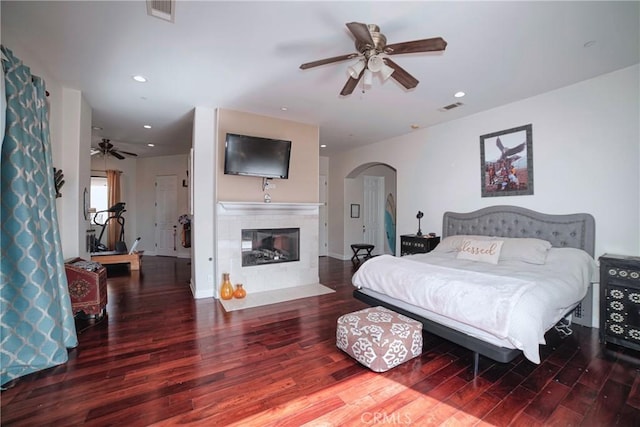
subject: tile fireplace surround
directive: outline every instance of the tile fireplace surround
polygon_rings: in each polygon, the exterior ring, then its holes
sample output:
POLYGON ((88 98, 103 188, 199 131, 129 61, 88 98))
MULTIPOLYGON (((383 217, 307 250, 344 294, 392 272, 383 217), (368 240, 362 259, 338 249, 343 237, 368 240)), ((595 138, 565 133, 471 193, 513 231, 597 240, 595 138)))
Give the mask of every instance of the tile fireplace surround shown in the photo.
POLYGON ((319 203, 273 203, 251 202, 217 202, 217 272, 215 297, 219 298, 218 290, 222 279, 222 273, 229 273, 233 284, 242 283, 248 294, 319 283, 318 262, 319 251, 318 246, 318 207, 319 203), (300 261, 242 267, 241 236, 241 229, 259 229, 262 228, 300 228, 300 261))

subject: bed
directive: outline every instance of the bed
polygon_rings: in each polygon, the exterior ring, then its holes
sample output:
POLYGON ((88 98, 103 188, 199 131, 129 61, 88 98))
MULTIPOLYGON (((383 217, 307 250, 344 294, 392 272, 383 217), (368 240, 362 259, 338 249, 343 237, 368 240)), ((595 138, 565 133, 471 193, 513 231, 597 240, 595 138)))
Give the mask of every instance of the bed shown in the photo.
POLYGON ((400 257, 382 255, 366 261, 353 276, 354 297, 372 306, 380 305, 422 322, 425 330, 471 350, 474 354, 474 370, 477 374, 479 355, 505 364, 522 354, 534 363, 540 363, 539 344, 545 344, 544 333, 572 311, 584 297, 592 279, 597 276, 597 267, 594 260, 595 222, 591 215, 583 213, 563 215, 546 214, 515 206, 494 206, 467 213, 446 212, 443 217, 442 242, 431 253, 400 257), (486 255, 492 259, 479 261, 476 257, 486 255), (498 257, 488 249, 498 247, 498 257), (443 297, 445 291, 452 295, 443 297))

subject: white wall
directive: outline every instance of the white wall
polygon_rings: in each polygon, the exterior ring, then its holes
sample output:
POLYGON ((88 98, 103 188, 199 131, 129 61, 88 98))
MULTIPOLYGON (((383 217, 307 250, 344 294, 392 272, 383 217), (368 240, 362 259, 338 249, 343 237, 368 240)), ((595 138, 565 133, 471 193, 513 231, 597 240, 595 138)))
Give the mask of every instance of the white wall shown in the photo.
POLYGON ((329 172, 329 157, 321 156, 319 158, 319 174, 327 176, 329 172))
POLYGON ((66 88, 62 88, 62 137, 63 153, 59 157, 58 167, 63 171, 65 183, 61 191, 64 201, 59 206, 58 214, 61 231, 64 258, 79 257, 86 259, 90 259, 86 238, 86 232, 90 227, 89 221, 85 219, 84 208, 84 193, 85 187, 90 194, 90 159, 91 125, 92 113, 91 108, 78 90, 66 88))
POLYGON ((544 94, 467 117, 441 124, 416 132, 356 149, 331 158, 330 209, 330 252, 344 252, 344 232, 340 226, 348 212, 344 205, 344 177, 362 163, 383 162, 397 169, 398 235, 416 232, 415 212, 422 210, 425 214, 422 223, 423 230, 441 232, 442 215, 446 210, 467 211, 498 204, 513 204, 548 213, 589 212, 596 220, 596 257, 605 252, 639 255, 640 251, 640 134, 639 126, 640 108, 640 69, 637 65, 544 94), (480 188, 480 135, 511 128, 529 123, 533 125, 534 196, 522 196, 482 198, 480 188))
MULTIPOLYGON (((184 179, 188 181, 188 154, 183 155, 163 156, 137 159, 136 177, 135 210, 137 235, 127 236, 127 244, 130 249, 128 241, 140 236, 139 250, 144 250, 146 255, 156 255, 155 240, 155 181, 157 176, 168 175, 175 175, 178 183, 177 200, 177 215, 188 214, 188 202, 189 188, 181 186, 184 179)), ((187 258, 191 257, 191 249, 182 247, 180 243, 180 234, 177 234, 177 257, 187 258)), ((175 219, 176 225, 180 228, 177 217, 175 219)))
POLYGON ((193 162, 192 169, 194 186, 193 187, 193 207, 192 230, 194 237, 192 243, 192 291, 195 298, 214 297, 215 293, 214 279, 216 272, 214 263, 216 242, 215 221, 215 206, 216 194, 215 190, 216 138, 216 112, 213 108, 201 107, 196 107, 194 114, 193 137, 193 162))

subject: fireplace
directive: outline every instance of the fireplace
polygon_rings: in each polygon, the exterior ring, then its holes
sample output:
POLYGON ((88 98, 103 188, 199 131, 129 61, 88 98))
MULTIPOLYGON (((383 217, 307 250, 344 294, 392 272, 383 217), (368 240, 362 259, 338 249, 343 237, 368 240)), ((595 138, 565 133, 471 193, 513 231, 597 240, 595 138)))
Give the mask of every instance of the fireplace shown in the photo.
MULTIPOLYGON (((308 285, 319 283, 318 264, 318 203, 218 202, 216 231, 217 235, 216 266, 218 273, 215 279, 218 287, 223 273, 230 273, 232 283, 242 283, 248 294, 253 295, 262 292, 308 285), (280 230, 296 228, 299 236, 294 239, 289 236, 289 244, 295 242, 298 253, 296 262, 284 262, 280 259, 265 263, 251 266, 243 266, 244 254, 253 250, 253 237, 245 239, 250 243, 243 243, 243 230, 280 230)), ((216 287, 215 297, 219 296, 219 289, 216 287)), ((279 245, 280 249, 292 250, 279 245)), ((274 246, 281 243, 274 240, 274 246)))
POLYGON ((300 228, 280 228, 276 229, 271 228, 267 229, 242 229, 241 236, 242 267, 278 263, 299 261, 300 257, 299 251, 300 243, 300 228))

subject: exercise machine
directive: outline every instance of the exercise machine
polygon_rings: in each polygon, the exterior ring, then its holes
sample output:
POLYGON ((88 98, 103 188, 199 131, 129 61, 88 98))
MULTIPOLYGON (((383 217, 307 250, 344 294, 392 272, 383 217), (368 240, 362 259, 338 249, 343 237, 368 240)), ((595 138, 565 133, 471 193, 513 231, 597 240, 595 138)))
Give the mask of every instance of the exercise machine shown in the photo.
POLYGON ((93 219, 93 223, 102 228, 98 238, 93 241, 91 245, 91 253, 109 251, 109 248, 102 243, 102 238, 108 225, 111 223, 120 225, 120 232, 116 243, 115 252, 122 253, 127 253, 127 249, 125 241, 125 218, 122 216, 126 211, 124 202, 119 202, 105 210, 96 212, 93 219), (103 223, 98 222, 99 214, 104 213, 105 211, 108 215, 103 223))

